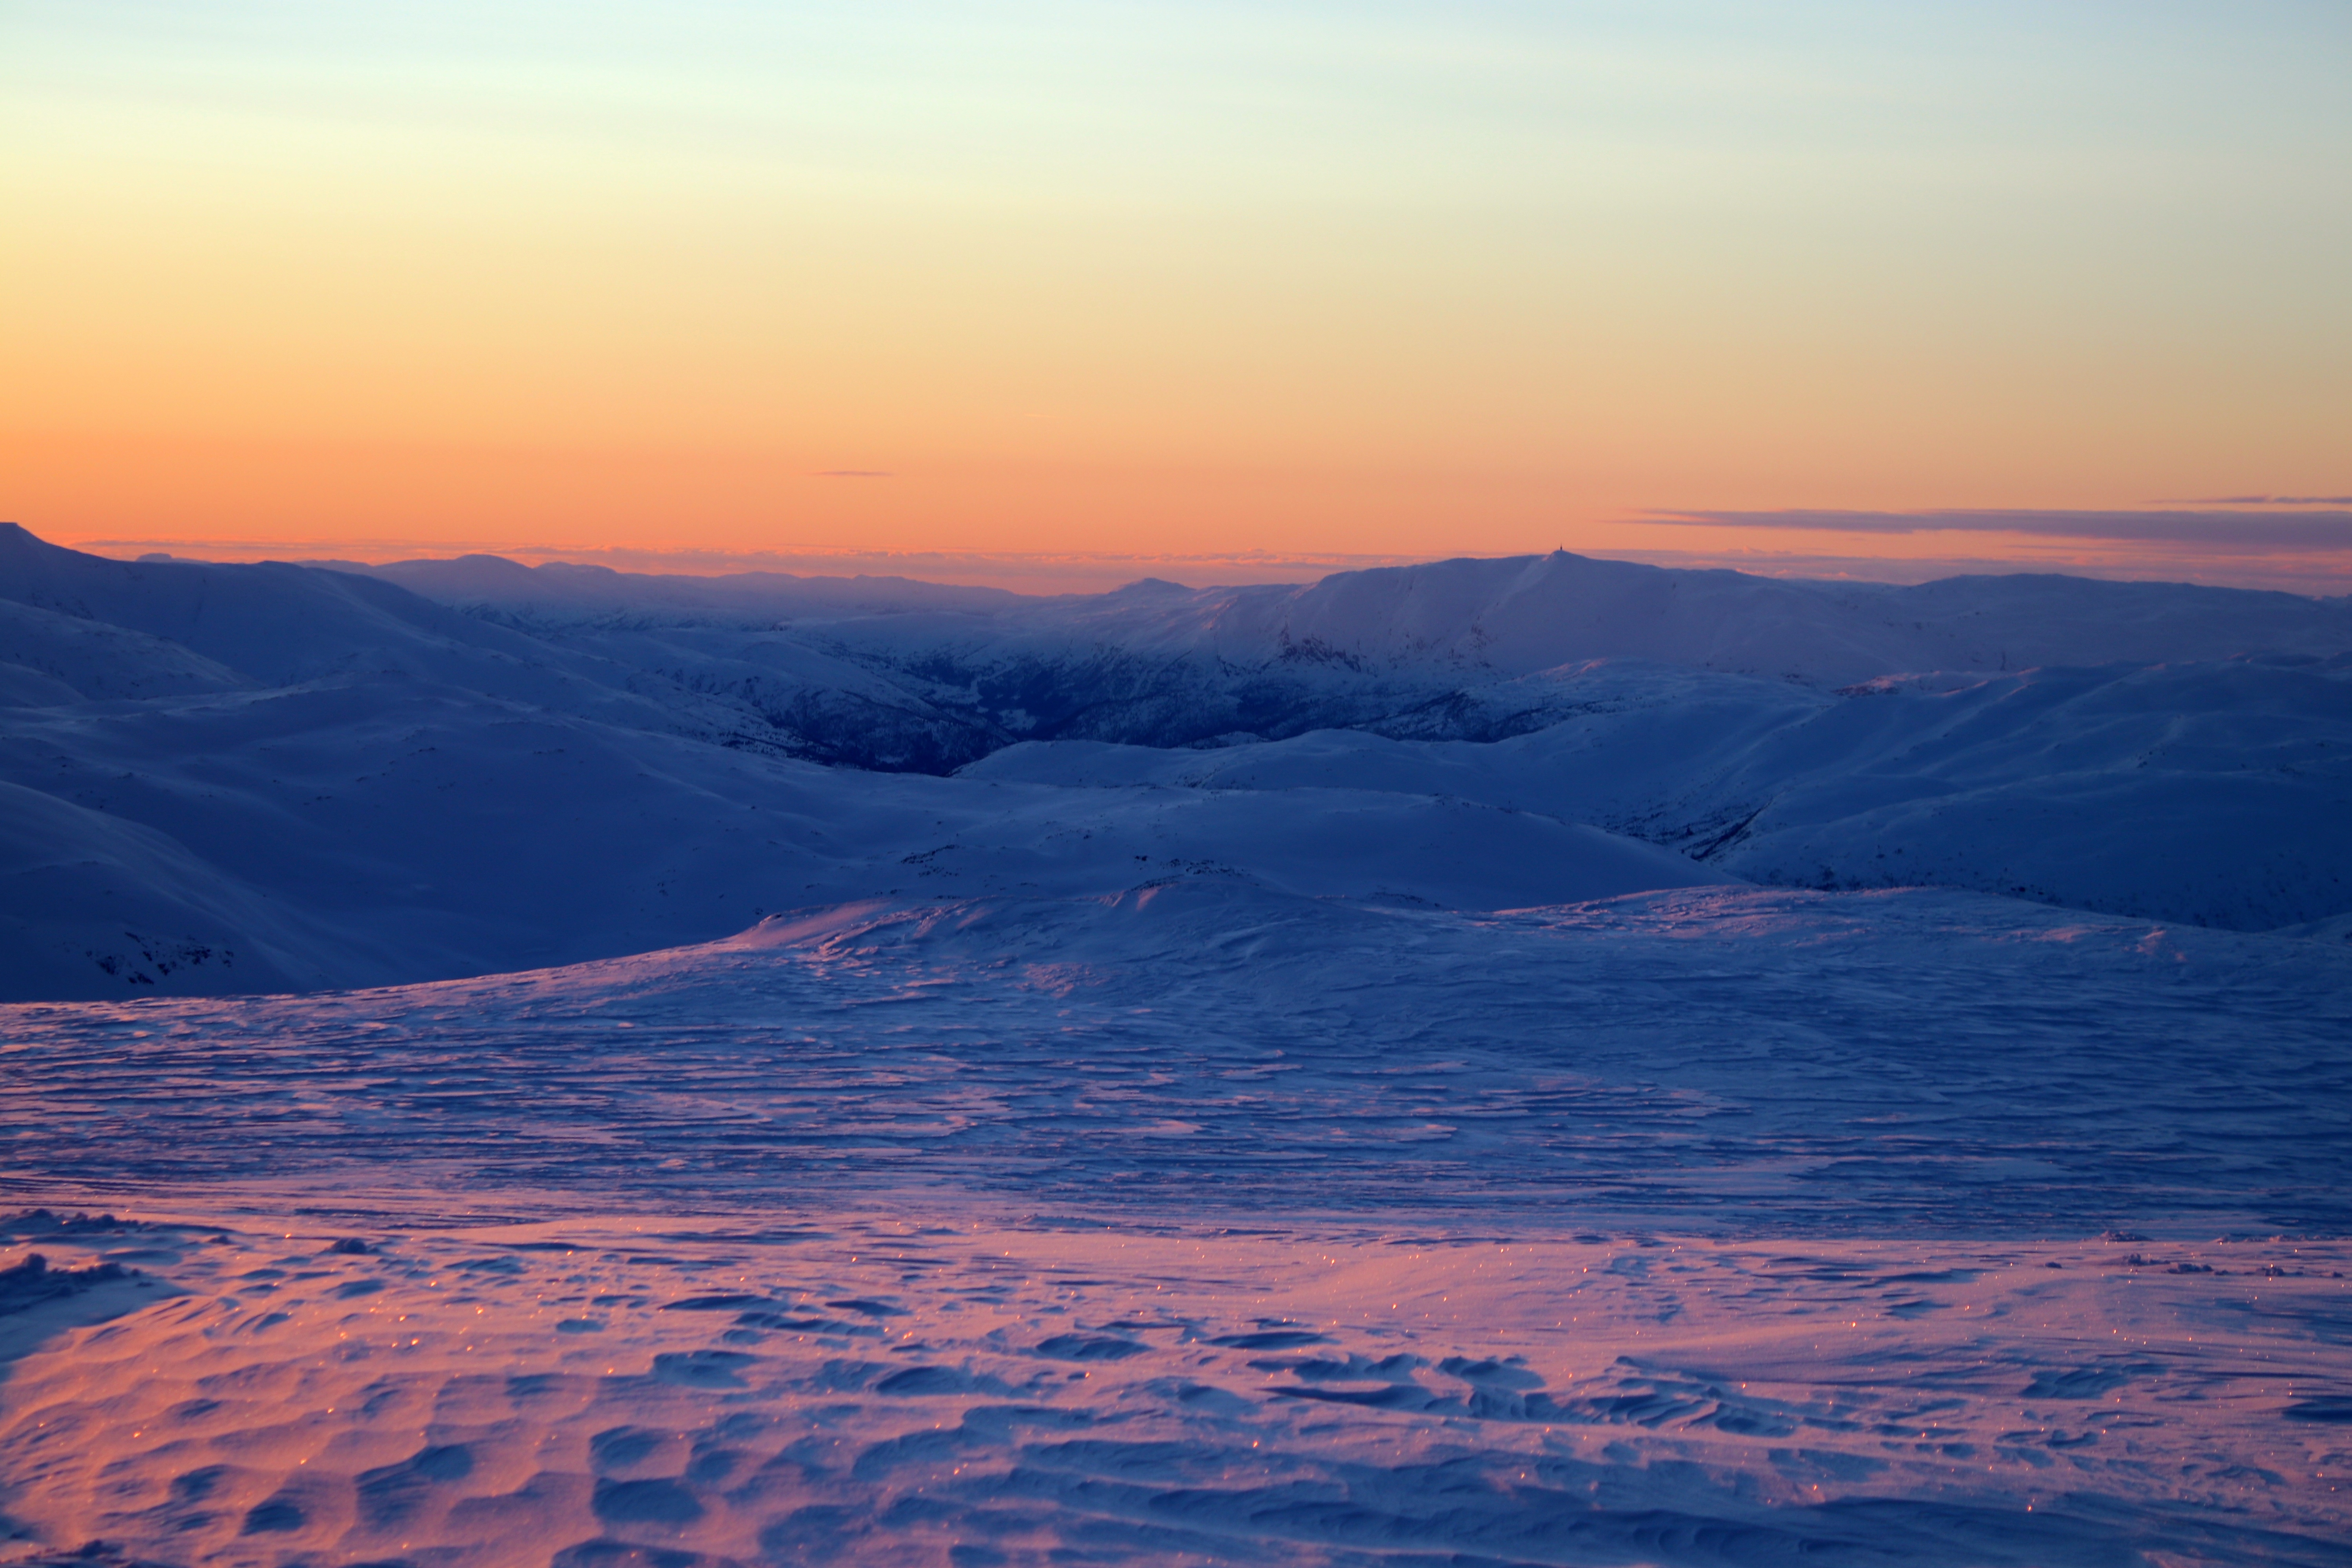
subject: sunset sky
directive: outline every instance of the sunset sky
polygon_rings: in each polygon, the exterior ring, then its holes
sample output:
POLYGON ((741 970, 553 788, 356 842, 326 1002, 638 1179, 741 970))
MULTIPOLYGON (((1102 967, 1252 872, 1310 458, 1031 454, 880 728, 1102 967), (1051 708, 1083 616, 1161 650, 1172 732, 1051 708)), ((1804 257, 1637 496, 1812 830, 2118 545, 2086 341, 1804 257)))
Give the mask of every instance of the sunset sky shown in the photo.
POLYGON ((1913 576, 1979 561, 2352 589, 2352 7, 2333 0, 2174 4, 181 4, 0 0, 0 518, 95 548, 376 556, 478 547, 656 562, 973 560, 1021 554, 1193 563, 1203 582, 1321 563, 1552 549, 1913 576))

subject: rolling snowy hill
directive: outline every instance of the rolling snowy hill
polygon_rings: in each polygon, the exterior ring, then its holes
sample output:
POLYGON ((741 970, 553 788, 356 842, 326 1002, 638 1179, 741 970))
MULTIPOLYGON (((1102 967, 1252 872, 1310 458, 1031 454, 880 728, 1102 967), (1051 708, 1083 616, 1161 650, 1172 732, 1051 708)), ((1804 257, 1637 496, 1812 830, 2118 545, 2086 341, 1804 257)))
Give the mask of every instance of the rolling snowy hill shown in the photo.
POLYGON ((1568 714, 1543 729, 1486 745, 1335 731, 1198 752, 1072 742, 1016 745, 971 765, 965 776, 991 780, 1270 790, 1333 785, 1450 796, 1586 821, 1684 850, 1702 863, 1758 882, 1824 888, 1954 885, 2108 912, 2255 930, 2323 919, 2352 905, 2352 658, 2042 670, 1991 678, 1895 678, 1838 693, 1618 660, 1551 674, 1547 686, 1568 714))
POLYGON ((100 560, 0 529, 0 994, 23 997, 296 989, 437 978, 602 957, 721 936, 772 911, 914 893, 1105 893, 1173 876, 1232 877, 1289 891, 1466 909, 1526 907, 1724 880, 1832 888, 1943 884, 2117 913, 2257 930, 2335 920, 2352 910, 2352 606, 2280 595, 2046 578, 1957 580, 1915 589, 1783 583, 1554 556, 1345 574, 1306 588, 1190 589, 1147 582, 1108 595, 1043 599, 881 579, 666 579, 475 558, 373 569, 100 560))

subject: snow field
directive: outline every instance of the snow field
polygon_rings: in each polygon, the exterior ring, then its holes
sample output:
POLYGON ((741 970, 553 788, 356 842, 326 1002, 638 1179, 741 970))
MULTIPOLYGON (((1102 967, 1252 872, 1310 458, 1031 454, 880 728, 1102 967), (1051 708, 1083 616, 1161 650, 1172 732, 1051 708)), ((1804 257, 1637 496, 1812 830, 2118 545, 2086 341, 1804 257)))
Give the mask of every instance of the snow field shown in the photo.
POLYGON ((450 1193, 522 1193, 563 1205, 757 1206, 797 1192, 919 1189, 1240 1215, 1413 1211, 1442 1219, 1476 1213, 1732 1235, 2091 1236, 2127 1228, 2171 1237, 2352 1231, 2352 953, 2320 942, 2082 917, 1979 895, 1696 889, 1494 916, 1305 897, 1222 876, 1194 876, 1112 898, 879 900, 766 924, 732 941, 558 970, 320 996, 18 1005, 0 1010, 0 1166, 103 1199, 260 1180, 331 1196, 424 1179, 450 1193))
POLYGON ((66 1548, 100 1538, 145 1560, 215 1563, 1721 1563, 1835 1554, 1853 1563, 2342 1563, 2352 1531, 2341 1351, 2315 1330, 2352 1303, 2342 1245, 1846 1242, 1764 1246, 1675 1238, 1317 1225, 1248 1227, 831 1207, 813 1197, 754 1222, 581 1216, 552 1223, 457 1222, 394 1212, 189 1212, 50 1250, 124 1259, 148 1274, 71 1302, 81 1320, 12 1366, 0 1433, 10 1523, 66 1548))

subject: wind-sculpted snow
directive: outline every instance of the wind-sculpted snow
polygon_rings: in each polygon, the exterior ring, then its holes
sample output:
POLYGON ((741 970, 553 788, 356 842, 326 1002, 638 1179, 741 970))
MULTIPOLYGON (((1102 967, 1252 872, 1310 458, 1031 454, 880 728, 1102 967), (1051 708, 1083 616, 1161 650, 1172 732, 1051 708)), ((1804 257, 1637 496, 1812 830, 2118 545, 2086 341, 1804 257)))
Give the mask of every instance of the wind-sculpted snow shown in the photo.
POLYGON ((1980 895, 1698 889, 1494 916, 1333 901, 1204 876, 1117 898, 895 901, 770 922, 730 942, 571 969, 318 997, 23 1005, 0 1011, 8 1180, 24 1205, 1 1258, 132 1269, 0 1319, 19 1357, 0 1386, 0 1517, 58 1562, 100 1540, 135 1562, 696 1563, 1726 1563, 1822 1556, 1884 1563, 2345 1563, 2352 1258, 2338 1237, 2352 1219, 2352 955, 2312 942, 2083 918, 1980 895), (107 1207, 117 1220, 59 1221, 64 1204, 107 1207))
POLYGON ((1111 898, 896 900, 764 924, 731 941, 575 968, 328 996, 19 1005, 6 1011, 6 1163, 103 1193, 110 1181, 184 1193, 218 1180, 429 1181, 443 1191, 632 1194, 656 1207, 905 1184, 1063 1201, 1290 1212, 1432 1206, 1686 1228, 2045 1235, 2131 1226, 2191 1236, 2243 1228, 2336 1234, 2352 1226, 2352 954, 2315 942, 2082 917, 1977 895, 1697 889, 1483 916, 1312 897, 1210 875, 1111 898))
POLYGON ((63 1258, 114 1253, 152 1274, 101 1286, 44 1314, 51 1342, 0 1384, 0 1462, 12 1526, 68 1564, 93 1541, 152 1564, 426 1562, 463 1567, 807 1563, 1727 1564, 1803 1561, 2047 1568, 2346 1562, 2340 1340, 2347 1249, 2332 1244, 1727 1244, 1683 1238, 1437 1232, 1342 1221, 1234 1228, 999 1214, 805 1211, 760 1223, 647 1215, 481 1224, 351 1206, 284 1217, 165 1208, 142 1230, 37 1241, 63 1258))
POLYGON ((69 1564, 96 1539, 148 1564, 420 1561, 474 1568, 608 1563, 1312 1563, 1347 1568, 1444 1563, 1998 1563, 2025 1567, 2344 1563, 2338 1345, 2313 1328, 2343 1310, 2345 1248, 2321 1244, 1727 1244, 1654 1237, 1433 1233, 1370 1225, 1074 1225, 963 1208, 939 1214, 809 1213, 757 1223, 646 1215, 480 1224, 351 1208, 271 1220, 179 1208, 134 1231, 37 1240, 60 1256, 124 1255, 152 1272, 47 1311, 54 1345, 17 1363, 0 1394, 0 1462, 13 1525, 69 1564))

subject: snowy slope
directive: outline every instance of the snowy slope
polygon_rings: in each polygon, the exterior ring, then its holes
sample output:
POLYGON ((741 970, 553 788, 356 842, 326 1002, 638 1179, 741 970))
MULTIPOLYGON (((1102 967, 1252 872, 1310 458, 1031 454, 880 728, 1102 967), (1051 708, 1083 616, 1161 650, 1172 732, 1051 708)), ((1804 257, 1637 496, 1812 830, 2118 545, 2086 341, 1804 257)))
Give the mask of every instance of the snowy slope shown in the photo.
POLYGON ((121 626, 0 598, 0 668, 10 679, 5 691, 9 705, 46 706, 85 699, 134 699, 235 689, 252 684, 248 678, 176 642, 121 626))
POLYGON ((14 524, 0 523, 0 661, 31 668, 92 697, 146 697, 241 687, 265 689, 334 677, 387 675, 450 685, 490 697, 624 725, 716 740, 742 739, 744 710, 688 691, 653 673, 566 649, 362 576, 282 564, 218 565, 182 562, 118 562, 47 545, 14 524))
POLYGON ((270 897, 168 836, 121 816, 79 805, 44 791, 0 782, 0 997, 117 996, 161 987, 178 994, 296 990, 357 977, 299 910, 270 897))
POLYGON ((969 767, 967 777, 1121 787, 1148 784, 1221 790, 1349 786, 1458 797, 1588 821, 1685 850, 1703 862, 1759 882, 1819 887, 1960 886, 2110 912, 2257 930, 2327 918, 2352 908, 2352 659, 2319 664, 2248 660, 2137 669, 2050 670, 1987 679, 1893 679, 1839 693, 1624 661, 1551 673, 1549 690, 1574 716, 1496 744, 1411 741, 1339 731, 1198 752, 1064 742, 1013 747, 969 767))
POLYGON ((1214 878, 1109 898, 873 902, 709 945, 572 969, 320 997, 34 1005, 0 1009, 7 1182, 23 1202, 110 1208, 142 1229, 0 1215, 0 1258, 141 1269, 8 1319, 24 1353, 0 1385, 0 1476, 12 1527, 64 1560, 93 1538, 154 1563, 785 1562, 1426 1563, 2340 1564, 2352 1527, 2344 1475, 2352 1223, 2352 955, 2315 942, 2084 917, 1979 895, 1694 889, 1499 917, 1337 903, 1214 878))
POLYGON ((17 711, 0 729, 0 821, 13 824, 0 869, 16 962, 6 983, 14 995, 108 995, 139 984, 169 991, 383 984, 608 956, 727 934, 775 910, 912 890, 1111 892, 1171 875, 1241 875, 1304 892, 1402 898, 1453 907, 1508 907, 1729 879, 1670 851, 1527 812, 1384 794, 1312 789, 1277 802, 1171 791, 1122 795, 848 773, 606 724, 388 675, 174 701, 17 711), (236 966, 161 968, 139 956, 160 942, 232 952, 236 966))

